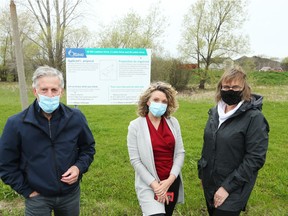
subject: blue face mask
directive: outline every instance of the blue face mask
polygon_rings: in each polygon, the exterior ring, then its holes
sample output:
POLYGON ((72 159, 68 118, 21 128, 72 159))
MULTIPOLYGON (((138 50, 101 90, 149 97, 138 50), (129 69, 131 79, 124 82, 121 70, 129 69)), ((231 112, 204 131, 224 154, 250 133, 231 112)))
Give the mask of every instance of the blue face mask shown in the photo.
POLYGON ((46 113, 51 113, 57 109, 59 105, 60 101, 60 96, 49 97, 42 95, 38 94, 39 98, 38 102, 40 107, 41 107, 42 110, 46 113))
POLYGON ((159 117, 160 117, 166 112, 167 108, 167 104, 152 102, 151 102, 149 107, 149 111, 154 115, 152 116, 159 117))

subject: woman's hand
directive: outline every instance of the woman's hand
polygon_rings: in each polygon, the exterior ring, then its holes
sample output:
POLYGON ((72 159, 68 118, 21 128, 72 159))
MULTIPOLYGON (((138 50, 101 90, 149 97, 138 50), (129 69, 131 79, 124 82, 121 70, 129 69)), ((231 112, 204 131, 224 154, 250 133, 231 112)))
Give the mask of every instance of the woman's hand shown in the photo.
POLYGON ((160 182, 160 189, 166 193, 170 187, 174 182, 176 178, 176 176, 172 174, 167 178, 169 179, 166 179, 160 182))
POLYGON ((216 192, 214 195, 214 204, 215 208, 216 208, 222 205, 225 201, 229 195, 229 193, 222 187, 220 187, 216 192))
POLYGON ((167 191, 163 189, 163 185, 162 187, 161 184, 155 180, 150 184, 150 186, 153 190, 155 195, 155 200, 156 200, 161 203, 165 203, 165 201, 168 205, 169 201, 168 196, 166 194, 167 191))
POLYGON ((161 187, 160 183, 155 180, 150 184, 150 186, 153 190, 156 196, 159 197, 164 196, 165 194, 161 187))
POLYGON ((162 202, 160 203, 165 203, 165 201, 168 206, 169 202, 169 198, 166 193, 175 180, 176 178, 177 177, 171 174, 168 179, 162 180, 159 184, 156 180, 152 182, 151 186, 156 196, 157 201, 162 202))

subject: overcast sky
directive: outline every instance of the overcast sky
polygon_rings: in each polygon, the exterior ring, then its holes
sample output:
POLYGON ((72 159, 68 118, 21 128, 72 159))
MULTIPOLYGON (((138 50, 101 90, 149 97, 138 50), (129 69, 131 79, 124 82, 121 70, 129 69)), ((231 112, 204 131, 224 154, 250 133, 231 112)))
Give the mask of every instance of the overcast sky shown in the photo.
MULTIPOLYGON (((245 24, 243 30, 243 32, 249 36, 251 51, 250 53, 246 53, 247 56, 262 55, 269 57, 274 57, 283 58, 288 56, 288 9, 288 0, 249 0, 248 15, 249 18, 245 24)), ((181 27, 183 19, 183 15, 186 14, 188 9, 196 0, 162 0, 161 9, 163 9, 163 13, 168 19, 170 26, 167 28, 165 40, 165 47, 173 56, 177 56, 177 47, 181 37, 181 27)), ((96 0, 94 3, 98 5, 95 13, 99 15, 98 19, 105 23, 108 23, 112 20, 120 17, 131 8, 135 11, 145 16, 149 7, 155 0, 136 1, 134 0, 123 0, 119 1, 113 0, 96 0)))
MULTIPOLYGON (((246 23, 243 29, 243 33, 247 34, 250 39, 251 52, 245 54, 248 56, 258 55, 269 57, 283 58, 288 56, 288 6, 288 0, 249 0, 248 14, 249 19, 246 23)), ((113 20, 120 18, 131 9, 143 16, 147 15, 147 11, 152 3, 159 2, 155 0, 86 0, 90 5, 87 10, 91 10, 90 22, 91 29, 96 29, 99 23, 108 24, 113 20)), ((197 0, 162 0, 160 8, 163 10, 163 15, 167 16, 167 20, 170 24, 165 33, 164 40, 164 44, 165 48, 172 56, 177 57, 177 47, 181 37, 181 27, 184 13, 186 15, 188 8, 197 0)), ((10 0, 1 0, 0 4, 9 4, 10 0)))

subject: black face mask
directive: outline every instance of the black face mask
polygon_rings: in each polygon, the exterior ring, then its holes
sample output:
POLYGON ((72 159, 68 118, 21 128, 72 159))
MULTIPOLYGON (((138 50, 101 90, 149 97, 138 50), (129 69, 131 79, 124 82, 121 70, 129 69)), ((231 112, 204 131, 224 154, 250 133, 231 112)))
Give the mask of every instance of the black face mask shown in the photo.
POLYGON ((242 93, 242 91, 237 91, 229 90, 227 91, 221 90, 221 97, 224 102, 229 105, 234 105, 239 103, 242 99, 241 95, 242 93))

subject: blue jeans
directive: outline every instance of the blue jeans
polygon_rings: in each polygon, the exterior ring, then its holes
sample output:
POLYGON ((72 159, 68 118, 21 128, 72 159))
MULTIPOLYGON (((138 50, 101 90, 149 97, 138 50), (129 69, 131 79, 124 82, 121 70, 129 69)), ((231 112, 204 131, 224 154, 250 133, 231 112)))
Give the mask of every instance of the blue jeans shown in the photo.
POLYGON ((79 216, 80 210, 80 187, 77 187, 75 190, 68 194, 60 196, 47 197, 40 195, 31 198, 27 198, 25 201, 25 216, 51 216, 53 210, 55 216, 79 216))

